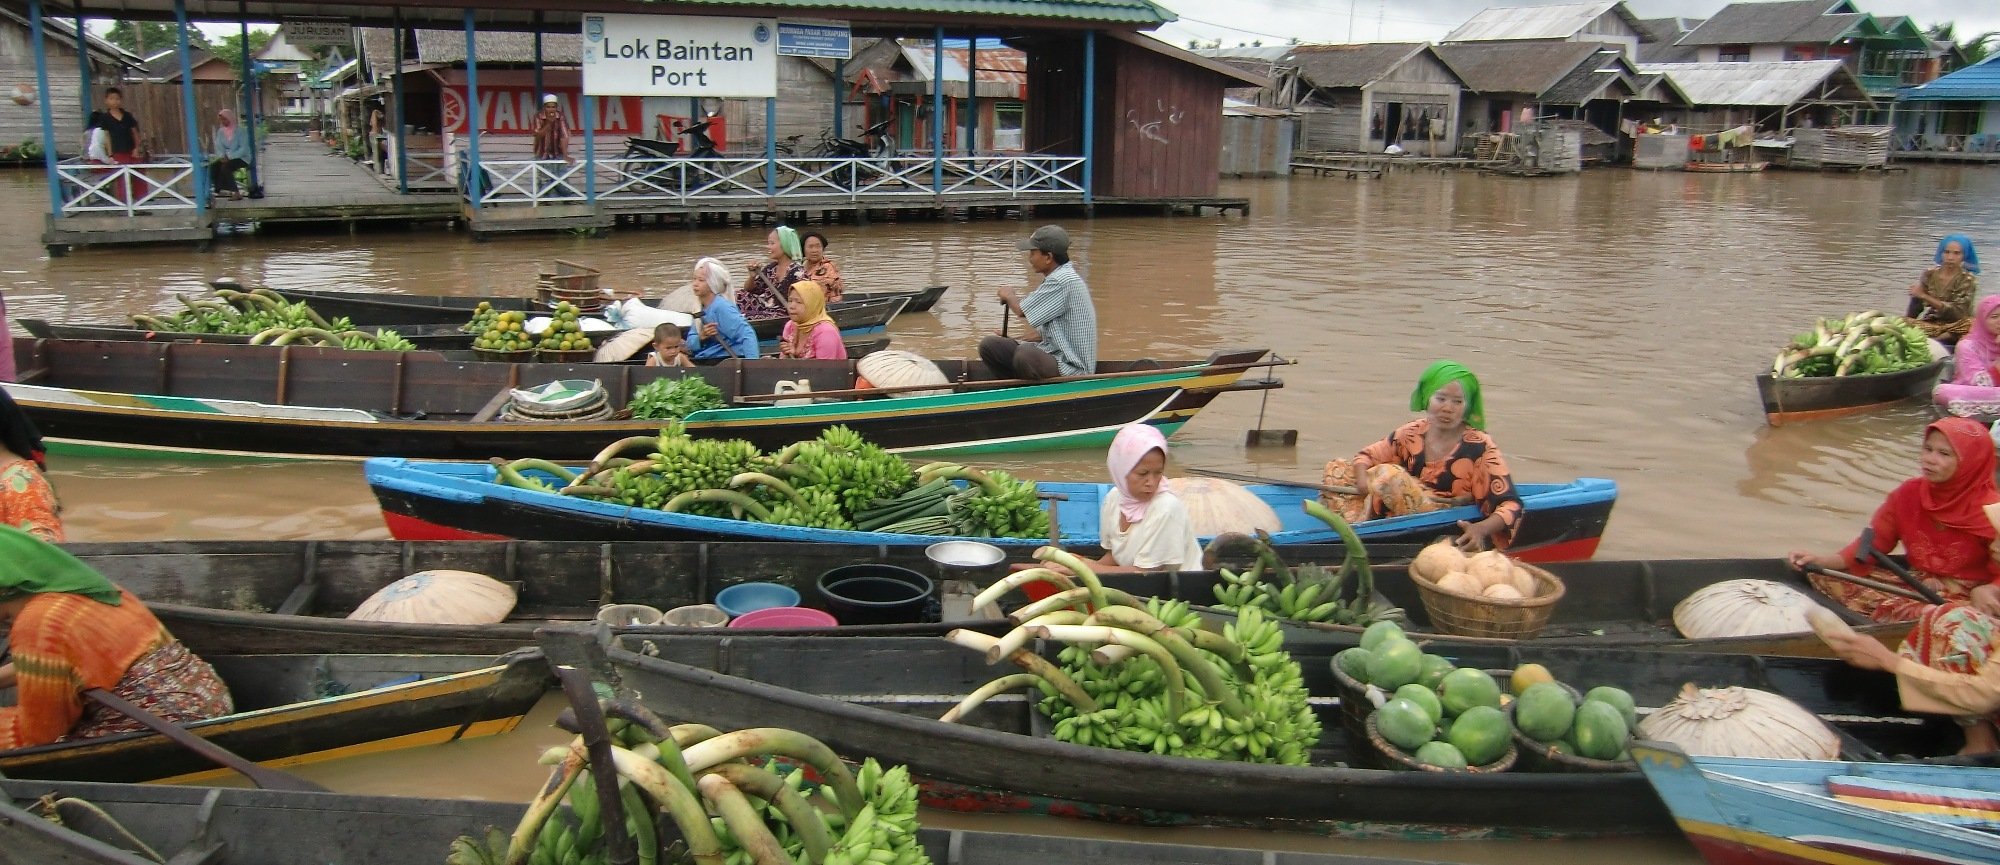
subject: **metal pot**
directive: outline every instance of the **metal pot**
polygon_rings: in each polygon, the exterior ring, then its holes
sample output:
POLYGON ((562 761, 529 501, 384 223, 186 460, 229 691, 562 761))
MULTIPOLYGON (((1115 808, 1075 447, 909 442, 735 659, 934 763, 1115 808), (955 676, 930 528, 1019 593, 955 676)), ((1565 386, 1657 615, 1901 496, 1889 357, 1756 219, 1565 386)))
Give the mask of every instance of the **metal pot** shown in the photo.
POLYGON ((975 541, 954 540, 932 544, 926 548, 925 555, 932 562, 940 582, 963 581, 984 587, 996 581, 1007 572, 1006 553, 1000 547, 975 541))

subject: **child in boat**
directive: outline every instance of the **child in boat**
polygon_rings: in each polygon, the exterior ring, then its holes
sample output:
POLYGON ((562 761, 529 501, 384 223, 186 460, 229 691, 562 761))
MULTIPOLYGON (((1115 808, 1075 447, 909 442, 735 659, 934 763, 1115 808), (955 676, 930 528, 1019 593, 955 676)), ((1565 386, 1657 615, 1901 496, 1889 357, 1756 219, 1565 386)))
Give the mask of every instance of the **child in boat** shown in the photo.
POLYGON ((647 359, 645 365, 651 367, 690 367, 694 365, 687 352, 683 335, 679 327, 670 322, 656 326, 653 345, 653 353, 647 359))
POLYGON ((11 749, 146 729, 137 722, 85 700, 81 691, 101 688, 171 722, 184 723, 218 717, 234 711, 227 688, 208 663, 188 651, 133 594, 118 587, 67 552, 13 528, 0 526, 0 619, 10 626, 8 638, 16 662, 0 666, 0 687, 17 686, 17 705, 0 709, 0 749, 11 749))

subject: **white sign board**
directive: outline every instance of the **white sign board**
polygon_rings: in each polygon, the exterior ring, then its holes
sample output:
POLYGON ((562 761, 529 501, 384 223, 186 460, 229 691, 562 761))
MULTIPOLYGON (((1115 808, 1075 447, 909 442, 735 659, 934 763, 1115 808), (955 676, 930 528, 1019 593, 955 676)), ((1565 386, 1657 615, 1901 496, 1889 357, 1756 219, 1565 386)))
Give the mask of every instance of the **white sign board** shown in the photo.
POLYGON ((281 22, 285 42, 295 46, 348 46, 353 44, 350 25, 346 21, 287 19, 281 22))
POLYGON ((842 59, 851 58, 852 39, 850 28, 842 24, 833 24, 798 22, 778 22, 778 53, 782 55, 842 59))
POLYGON ((777 75, 776 20, 668 15, 591 14, 583 16, 583 93, 594 96, 662 96, 768 98, 776 96, 777 75))

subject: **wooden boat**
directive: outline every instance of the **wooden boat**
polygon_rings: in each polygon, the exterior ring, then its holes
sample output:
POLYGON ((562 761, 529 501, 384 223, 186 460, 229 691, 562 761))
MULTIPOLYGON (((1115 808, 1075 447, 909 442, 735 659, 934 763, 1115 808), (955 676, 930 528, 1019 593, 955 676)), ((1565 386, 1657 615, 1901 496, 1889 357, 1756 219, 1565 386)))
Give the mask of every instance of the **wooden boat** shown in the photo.
MULTIPOLYGON (((80 340, 129 340, 195 342, 222 344, 249 344, 251 335, 161 332, 130 325, 77 325, 52 323, 42 319, 17 319, 23 329, 35 337, 80 340)), ((865 301, 844 301, 829 307, 828 311, 845 340, 851 341, 883 334, 890 320, 901 311, 909 298, 897 296, 865 301)), ((473 335, 460 329, 466 320, 453 322, 383 323, 365 325, 365 330, 389 329, 408 340, 419 349, 443 351, 470 351, 473 335)), ((775 353, 787 318, 756 319, 751 322, 765 353, 775 353)), ((616 331, 601 331, 592 335, 598 341, 616 331)))
MULTIPOLYGON (((508 656, 301 654, 206 656, 229 686, 238 713, 185 725, 187 729, 253 761, 289 765, 497 734, 512 730, 554 682, 541 655, 531 650, 508 656)), ((55 778, 112 782, 197 781, 229 773, 150 730, 0 751, 0 772, 10 778, 55 778)))
POLYGON ((1842 865, 1959 865, 2000 860, 2000 767, 1691 757, 1670 746, 1639 746, 1632 749, 1645 776, 1678 825, 1709 865, 1767 865, 1771 863, 1838 863, 1842 865))
POLYGON ((1944 368, 1945 360, 1940 359, 1919 368, 1889 373, 1838 377, 1774 378, 1767 372, 1756 375, 1757 388, 1769 423, 1775 425, 1791 422, 1839 417, 1869 411, 1906 400, 1929 396, 1944 368))
MULTIPOLYGON (((511 802, 96 783, 0 780, 0 848, 11 861, 44 865, 159 865, 157 860, 131 851, 135 840, 177 865, 324 865, 333 862, 373 865, 437 865, 457 836, 482 834, 489 826, 509 832, 521 819, 525 805, 511 802), (61 823, 44 818, 45 802, 76 800, 56 807, 61 823)), ((1214 847, 920 828, 919 838, 931 860, 939 865, 1013 865, 1042 862, 1105 865, 1255 865, 1260 862, 1311 865, 1410 865, 1410 860, 1313 853, 1279 853, 1214 847)), ((679 840, 667 831, 662 845, 679 840)))
MULTIPOLYGON (((177 637, 201 655, 291 653, 305 646, 328 652, 383 653, 497 654, 534 642, 533 629, 549 624, 590 620, 604 603, 640 603, 664 609, 709 601, 719 589, 746 579, 779 582, 799 590, 806 606, 822 604, 813 588, 818 576, 836 567, 873 563, 892 564, 944 579, 918 547, 802 543, 511 541, 400 542, 376 541, 203 541, 130 543, 69 543, 64 548, 142 598, 177 637), (508 622, 478 626, 360 622, 343 618, 377 590, 409 574, 434 568, 479 572, 516 586, 520 599, 508 622)), ((1810 585, 1776 559, 1689 559, 1552 563, 1545 567, 1566 583, 1566 593, 1541 636, 1520 645, 1568 647, 1618 647, 1827 658, 1825 646, 1809 632, 1695 641, 1679 637, 1663 617, 1677 602, 1701 587, 1732 578, 1770 579, 1819 597, 1810 585)), ((1421 642, 1508 646, 1518 642, 1436 634, 1403 567, 1416 546, 1372 545, 1378 593, 1408 612, 1407 632, 1421 642)), ((1212 570, 1107 575, 1105 583, 1137 595, 1212 604, 1218 577, 1212 570)), ((849 626, 810 633, 846 635, 938 635, 960 627, 998 632, 1004 625, 989 619, 901 625, 849 626)), ((1288 623, 1292 645, 1356 646, 1361 630, 1350 626, 1288 623)), ((1287 561, 1333 564, 1346 554, 1337 544, 1283 547, 1287 561)), ((1893 645, 1906 633, 1909 623, 1870 623, 1821 597, 1855 626, 1893 645)), ((630 631, 671 635, 688 629, 656 628, 630 631)), ((1015 548, 1009 558, 1025 562, 1029 551, 1015 548)))
MULTIPOLYGON (((439 463, 380 457, 365 463, 365 475, 380 504, 392 536, 404 540, 513 539, 662 540, 730 539, 925 546, 950 537, 806 528, 654 510, 506 486, 496 481, 496 469, 488 463, 439 463)), ((1609 480, 1585 478, 1562 484, 1521 484, 1526 517, 1511 553, 1530 561, 1559 561, 1587 558, 1594 553, 1616 500, 1616 485, 1609 480)), ((1273 540, 1284 545, 1338 543, 1338 534, 1300 509, 1301 502, 1318 499, 1316 488, 1255 484, 1247 488, 1271 505, 1285 523, 1273 540)), ((1056 511, 1065 545, 1093 545, 1099 537, 1098 516, 1108 484, 1044 482, 1037 485, 1040 492, 1067 497, 1056 511)), ((1469 506, 1360 523, 1354 527, 1363 541, 1420 545, 1452 530, 1458 520, 1479 518, 1477 508, 1469 506)), ((1034 549, 1047 539, 979 539, 996 545, 1034 549)))
POLYGON ((716 386, 733 407, 698 412, 685 419, 691 435, 744 438, 772 450, 843 424, 888 449, 930 451, 1005 451, 1102 445, 1124 424, 1146 421, 1171 434, 1224 390, 1278 387, 1283 382, 1237 381, 1267 353, 1262 349, 1219 351, 1205 360, 1105 362, 1098 374, 1033 382, 992 381, 979 360, 941 362, 955 393, 872 399, 879 391, 853 391, 855 361, 733 360, 689 370, 624 365, 456 362, 425 352, 361 352, 295 346, 273 351, 254 346, 15 339, 19 381, 4 385, 58 450, 135 454, 207 454, 269 458, 358 459, 380 455, 459 460, 530 454, 557 460, 584 460, 620 437, 658 432, 658 420, 516 422, 491 420, 511 390, 569 378, 603 381, 615 408, 623 408, 638 386, 660 378, 698 375, 716 386), (823 403, 776 406, 774 393, 781 381, 804 381, 823 403))
POLYGON ((1768 162, 1764 161, 1736 162, 1712 162, 1690 161, 1684 164, 1684 171, 1699 173, 1752 173, 1764 171, 1768 166, 1768 162))
MULTIPOLYGON (((729 729, 755 725, 786 727, 819 738, 843 756, 906 763, 925 785, 925 804, 946 809, 1053 815, 1166 825, 1235 826, 1404 837, 1549 837, 1669 833, 1674 823, 1639 773, 1506 773, 1474 775, 1345 768, 1362 755, 1348 744, 1334 700, 1317 700, 1324 731, 1307 767, 1209 761, 1080 746, 1045 738, 1046 719, 1022 696, 984 706, 958 725, 934 720, 975 688, 1009 671, 947 641, 904 637, 863 638, 832 648, 816 638, 703 636, 651 641, 573 629, 545 629, 543 647, 552 662, 610 671, 617 687, 672 719, 729 729)), ((1881 753, 1920 753, 1951 736, 1945 719, 1922 719, 1901 712, 1892 678, 1827 660, 1603 649, 1522 647, 1432 646, 1459 666, 1509 670, 1523 662, 1543 663, 1560 681, 1623 686, 1642 707, 1661 707, 1689 681, 1705 686, 1743 685, 1783 694, 1840 726, 1851 758, 1879 759, 1881 753)), ((1334 696, 1330 646, 1289 646, 1313 695, 1334 696)))
MULTIPOLYGON (((288 300, 306 302, 328 320, 346 316, 358 326, 373 327, 388 324, 464 324, 480 302, 484 302, 501 311, 516 310, 526 312, 547 311, 548 305, 533 297, 501 296, 410 295, 386 293, 302 289, 278 290, 288 300)), ((923 312, 932 308, 949 286, 937 285, 915 290, 872 292, 855 291, 843 293, 842 300, 829 307, 829 313, 845 305, 899 299, 908 300, 901 312, 923 312)), ((773 319, 781 328, 783 319, 773 319)))

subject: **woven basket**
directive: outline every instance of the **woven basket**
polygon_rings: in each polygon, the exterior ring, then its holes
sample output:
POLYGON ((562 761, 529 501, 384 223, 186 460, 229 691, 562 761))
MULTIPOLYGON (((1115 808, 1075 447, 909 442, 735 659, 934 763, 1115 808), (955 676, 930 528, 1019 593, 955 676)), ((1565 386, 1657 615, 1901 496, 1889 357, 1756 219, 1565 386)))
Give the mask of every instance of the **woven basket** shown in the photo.
POLYGON ((1381 736, 1372 713, 1366 722, 1366 739, 1375 758, 1381 768, 1405 771, 1421 771, 1445 774, 1496 774, 1508 771, 1515 764, 1518 754, 1516 747, 1512 743, 1499 759, 1489 764, 1458 769, 1445 768, 1422 763, 1381 736))
POLYGON ((1526 569, 1534 579, 1538 588, 1536 597, 1516 600, 1466 596, 1441 590, 1433 581, 1411 570, 1409 576, 1417 588, 1432 625, 1439 632, 1462 636, 1520 639, 1534 638, 1543 630, 1565 590, 1561 580, 1545 570, 1515 561, 1512 566, 1526 569))
POLYGON ((527 363, 534 360, 535 353, 533 349, 514 351, 504 351, 474 348, 473 353, 478 358, 486 361, 527 363))
POLYGON ((537 361, 545 363, 585 363, 594 361, 595 349, 571 350, 567 351, 544 349, 536 349, 535 356, 537 361))
POLYGON ((1356 739, 1363 738, 1367 735, 1367 722, 1375 708, 1366 695, 1367 685, 1353 678, 1340 669, 1338 663, 1330 663, 1340 701, 1340 721, 1343 729, 1356 739))
MULTIPOLYGON (((1631 761, 1609 761, 1555 753, 1551 746, 1531 738, 1515 727, 1512 731, 1514 749, 1519 755, 1518 762, 1522 769, 1533 772, 1558 773, 1612 773, 1637 771, 1636 763, 1631 761)), ((1515 705, 1510 705, 1505 709, 1511 726, 1513 722, 1515 705)))

